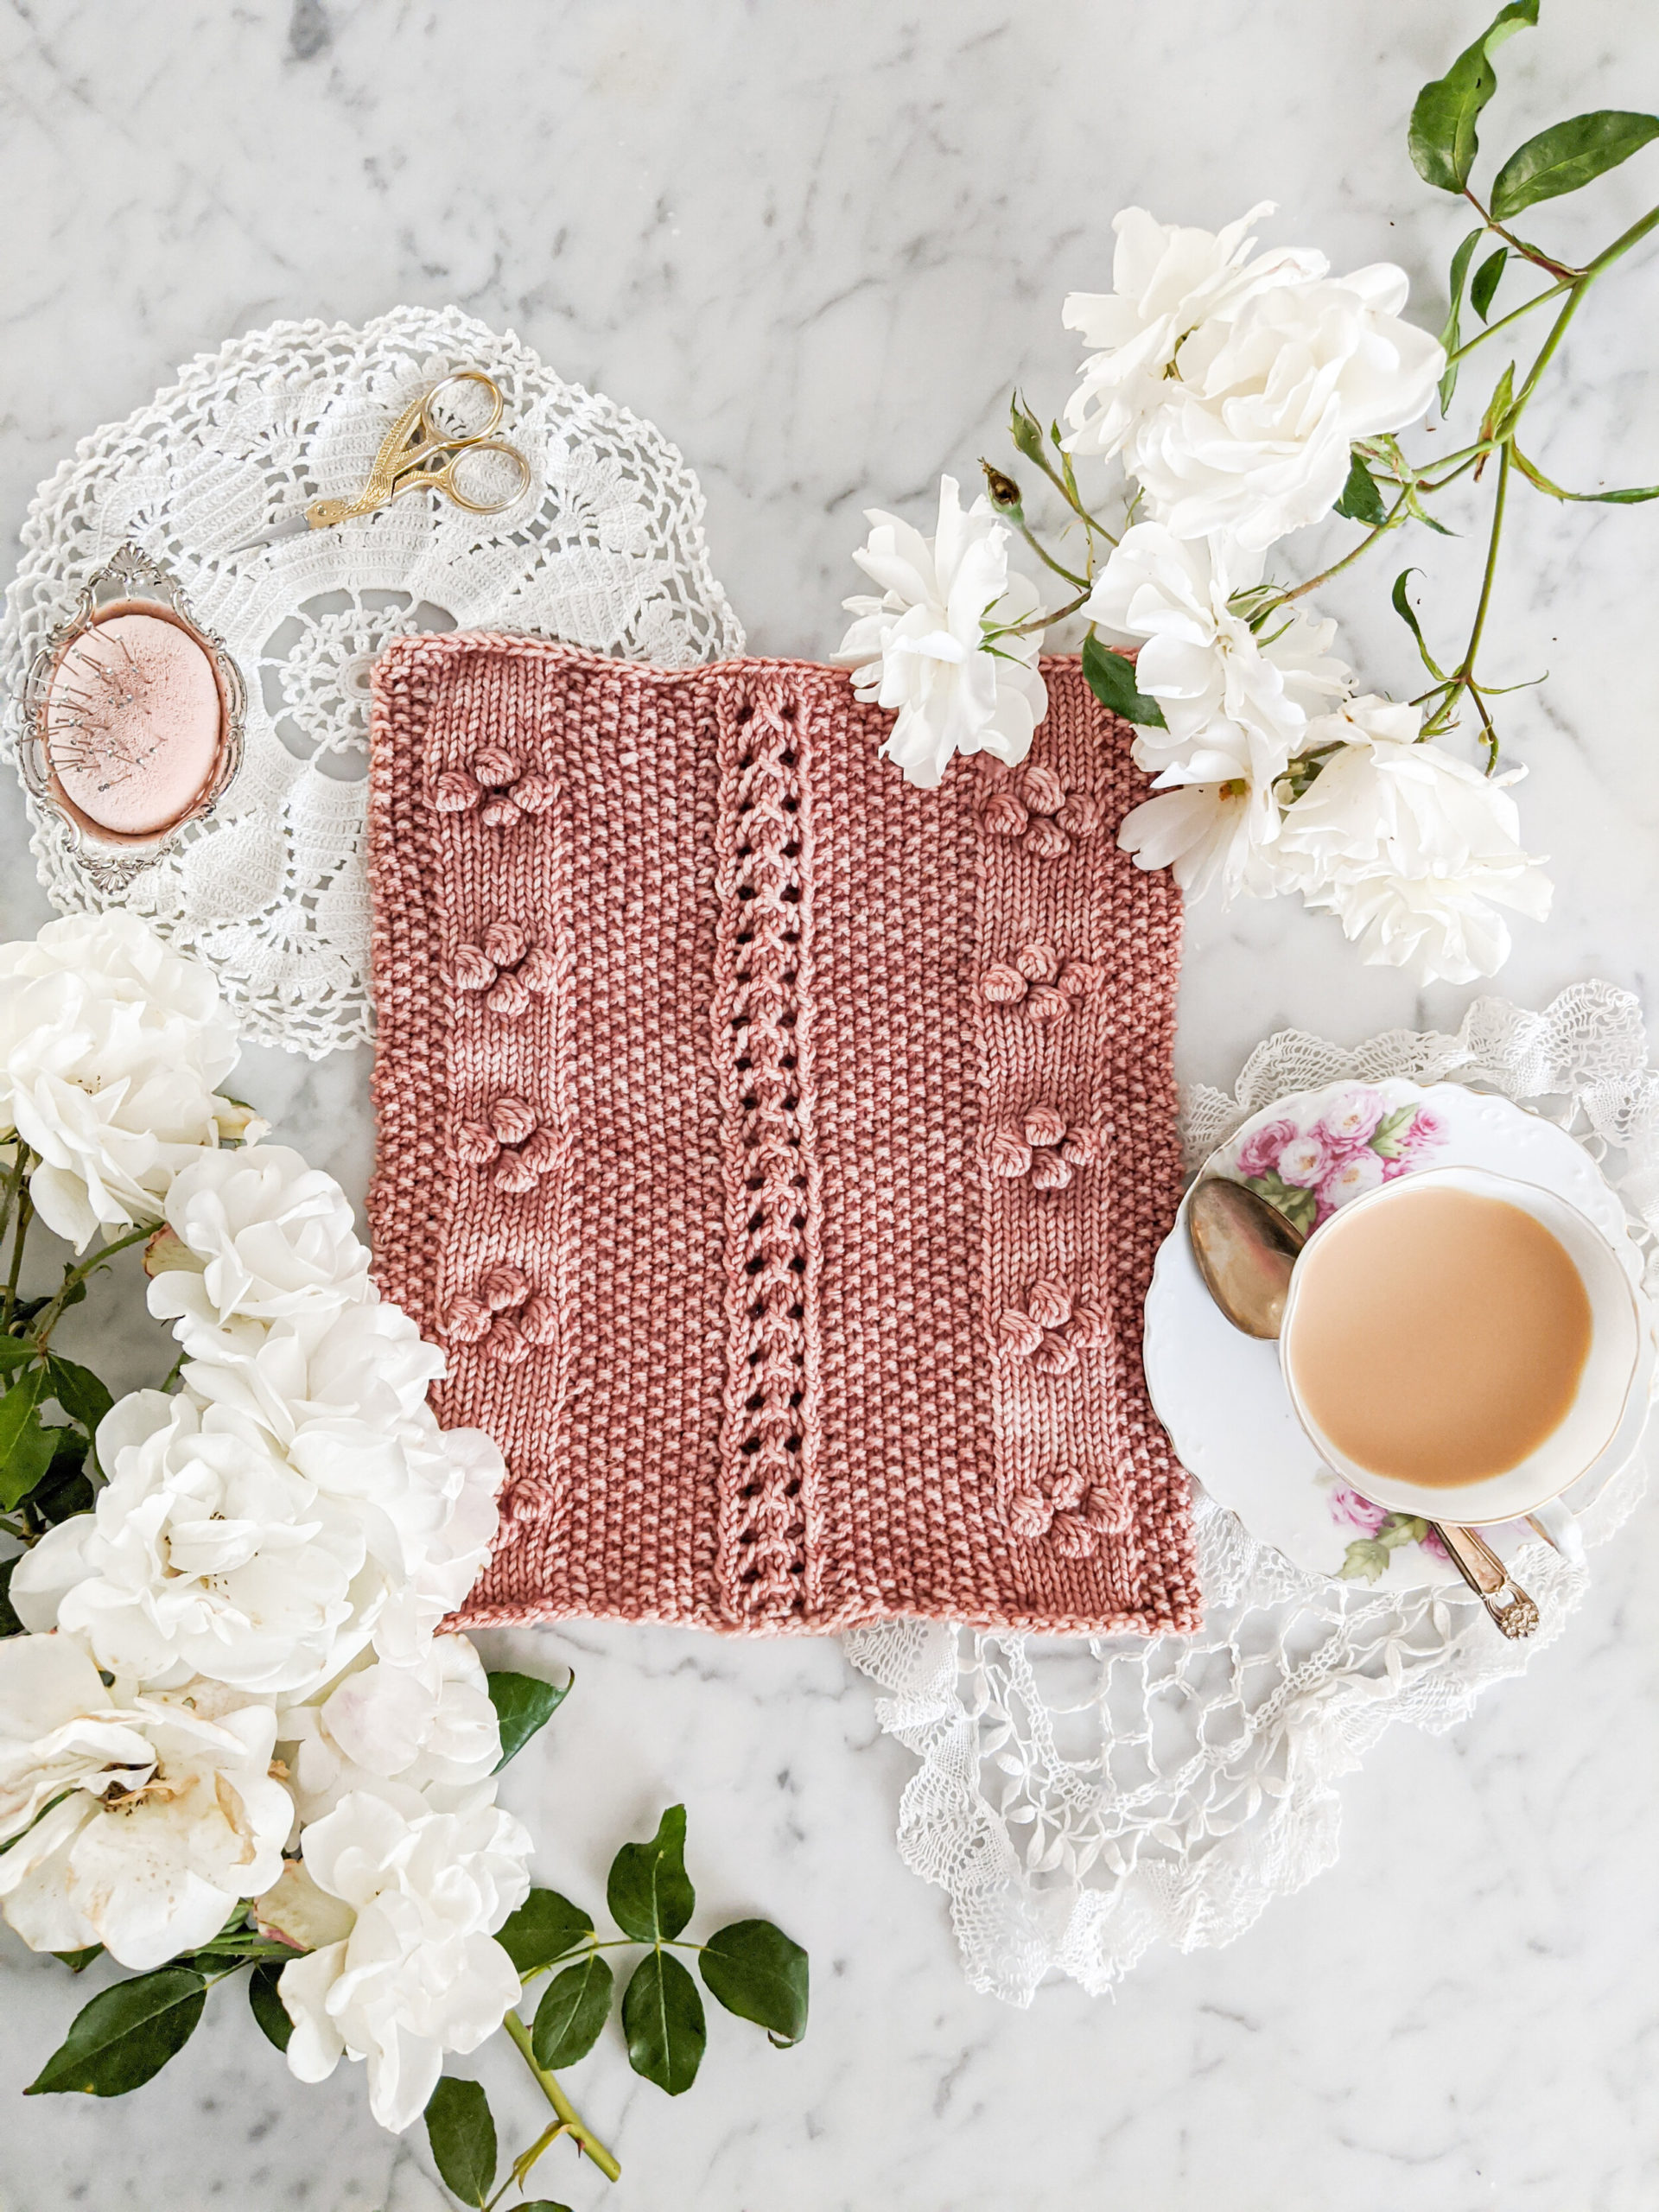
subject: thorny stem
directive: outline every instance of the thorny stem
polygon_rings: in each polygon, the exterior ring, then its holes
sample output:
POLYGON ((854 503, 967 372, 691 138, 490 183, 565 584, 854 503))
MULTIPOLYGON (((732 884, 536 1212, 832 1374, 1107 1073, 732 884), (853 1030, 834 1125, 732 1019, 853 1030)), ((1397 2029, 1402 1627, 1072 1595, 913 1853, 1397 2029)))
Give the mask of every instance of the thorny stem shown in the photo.
POLYGON ((1068 505, 1087 527, 1113 546, 1118 543, 1117 537, 1094 517, 1083 504, 1073 484, 1070 483, 1051 466, 1039 449, 1035 454, 1027 454, 1024 448, 1017 448, 1023 458, 1030 458, 1059 493, 1068 505))
POLYGON ((73 1288, 118 1251, 155 1235, 155 1224, 144 1224, 133 1229, 110 1242, 86 1261, 66 1270, 62 1283, 48 1305, 42 1310, 29 1333, 38 1348, 43 1351, 73 1288))
POLYGON ((0 1317, 0 1325, 9 1329, 16 1307, 24 1246, 33 1209, 29 1192, 20 1180, 26 1151, 20 1141, 10 1185, 16 1208, 10 1268, 0 1317))
POLYGON ((1020 535, 1049 569, 1086 596, 1090 588, 1090 581, 1069 569, 1046 550, 1035 536, 1023 518, 1011 514, 1008 518, 1020 535))
POLYGON ((1515 251, 1527 260, 1543 269, 1563 283, 1571 283, 1580 280, 1587 273, 1555 261, 1535 248, 1529 246, 1493 217, 1465 184, 1462 193, 1481 217, 1484 226, 1502 239, 1515 251))
POLYGON ((620 2164, 609 2149, 591 2131, 573 2107, 555 2075, 540 2066, 535 2057, 530 2031, 516 2011, 508 2010, 503 2024, 563 2126, 573 2140, 613 2183, 620 2178, 620 2164))
POLYGON ((0 1236, 10 1224, 13 1208, 22 1188, 28 1158, 28 1148, 20 1139, 14 1139, 14 1158, 0 1192, 0 1236))
POLYGON ((1381 523, 1373 526, 1346 555, 1317 575, 1276 595, 1270 604, 1274 608, 1289 603, 1314 589, 1357 561, 1377 539, 1393 528, 1407 505, 1408 494, 1404 490, 1381 523))

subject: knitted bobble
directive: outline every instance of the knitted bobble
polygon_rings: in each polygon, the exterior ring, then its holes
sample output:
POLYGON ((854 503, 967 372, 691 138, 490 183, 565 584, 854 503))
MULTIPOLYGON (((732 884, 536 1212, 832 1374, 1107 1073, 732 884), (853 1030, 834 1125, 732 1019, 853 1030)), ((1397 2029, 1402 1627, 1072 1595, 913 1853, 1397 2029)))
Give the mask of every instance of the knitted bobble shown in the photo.
POLYGON ((553 1300, 543 1293, 535 1292, 528 1297, 517 1318, 517 1325, 525 1341, 532 1345, 547 1346, 555 1344, 557 1338, 557 1313, 553 1300))
POLYGON ((1025 832, 1029 818, 1027 809, 1013 791, 1005 788, 993 792, 981 810, 980 819, 984 829, 992 835, 1019 836, 1025 832))
POLYGON ((476 783, 461 772, 450 770, 440 772, 434 785, 434 804, 440 814, 460 813, 478 804, 480 794, 476 783))
POLYGON ((533 815, 545 811, 555 804, 557 795, 557 785, 550 779, 537 774, 531 774, 521 779, 513 785, 511 796, 516 809, 522 813, 533 815))
POLYGON ((520 1330, 513 1321, 504 1316, 498 1316, 492 1324, 480 1348, 485 1356, 499 1363, 515 1365, 528 1357, 530 1348, 520 1330))
POLYGON ((1058 1151, 1047 1150, 1033 1154, 1030 1172, 1032 1183, 1035 1188, 1046 1191, 1059 1190, 1069 1186, 1073 1179, 1073 1168, 1058 1151))
POLYGON ((1037 1347, 1029 1354, 1032 1367, 1040 1374, 1056 1376, 1071 1373, 1077 1368, 1079 1355, 1077 1348, 1064 1328, 1045 1329, 1037 1347))
POLYGON ((1057 1555, 1074 1560, 1093 1555, 1102 1535, 1125 1533, 1131 1524, 1127 1493, 1090 1480, 1081 1470, 1061 1466, 1042 1480, 1024 1482, 1008 1496, 1005 1510, 1010 1528, 1016 1535, 1028 1541, 1047 1541, 1057 1555))
POLYGON ((481 1295, 492 1311, 499 1314, 523 1305, 530 1294, 530 1284, 521 1271, 509 1264, 499 1264, 485 1274, 480 1287, 481 1295))
POLYGON ((1041 983, 1033 986, 1027 996, 1026 1008, 1032 1019, 1043 1024, 1062 1019, 1068 1010, 1069 996, 1053 985, 1041 983))
POLYGON ((1096 1532, 1084 1517, 1068 1511, 1059 1511, 1053 1516, 1049 1533, 1055 1551, 1064 1557, 1075 1560, 1090 1556, 1096 1547, 1096 1532))
POLYGON ((1079 838, 1090 835, 1098 824, 1100 811, 1098 802, 1086 794, 1079 792, 1070 794, 1055 817, 1059 827, 1073 837, 1079 838))
POLYGON ((1003 1347, 1016 1357, 1029 1357, 1042 1344, 1044 1332, 1042 1327, 1028 1314, 1016 1308, 1007 1308, 1000 1314, 997 1325, 999 1338, 1003 1347))
POLYGON ((1065 1134, 1065 1123, 1058 1109, 1052 1104, 1043 1103, 1032 1108, 1024 1116, 1023 1131, 1026 1141, 1030 1146, 1048 1147, 1059 1145, 1065 1134))
POLYGON ((1075 1168, 1095 1165, 1099 1157, 1099 1139, 1096 1132, 1088 1128, 1074 1126, 1066 1129, 1059 1147, 1061 1158, 1075 1168))
POLYGON ((505 921, 499 920, 491 924, 483 934, 482 945, 484 952, 498 969, 511 968, 523 958, 527 948, 527 941, 524 932, 517 925, 505 921))
POLYGON ((1022 948, 1016 955, 1014 964, 1019 975, 1031 983, 1052 983, 1059 974, 1061 964, 1059 956, 1052 945, 1045 942, 1038 942, 1022 948))
POLYGON ((457 950, 451 972, 454 985, 458 989, 470 992, 487 989, 496 978, 496 965, 479 946, 466 944, 457 950))
POLYGON ((468 1122, 459 1125, 456 1133, 456 1151, 463 1164, 476 1166, 486 1166, 497 1156, 499 1147, 498 1140, 489 1128, 481 1124, 468 1122))
POLYGON ((556 987, 557 969, 552 956, 545 947, 538 944, 531 950, 520 963, 516 971, 517 978, 528 991, 540 995, 550 993, 556 987))
POLYGON ((520 810, 512 796, 498 794, 487 799, 481 810, 481 818, 486 825, 493 827, 506 827, 520 819, 520 810))
POLYGON ((491 1179, 496 1189, 507 1195, 523 1195, 534 1189, 538 1179, 537 1169, 528 1162, 521 1153, 505 1149, 499 1154, 492 1171, 491 1179))
POLYGON ((461 1343, 478 1342, 490 1328, 492 1317, 487 1307, 474 1299, 461 1296, 451 1302, 444 1321, 445 1333, 453 1340, 461 1343))
POLYGON ((1032 1320, 1043 1329, 1062 1328, 1072 1315, 1072 1300, 1065 1284, 1051 1279, 1043 1279, 1033 1284, 1027 1294, 1027 1310, 1032 1320))
POLYGON ((1056 858, 1070 849, 1071 841, 1063 829, 1052 819, 1037 817, 1031 822, 1024 841, 1026 850, 1040 859, 1056 858))
POLYGON ((1023 769, 1020 779, 1020 796, 1031 813, 1040 816, 1054 816, 1066 802, 1066 790, 1059 777, 1052 768, 1039 763, 1028 763, 1023 769))
POLYGON ((494 1014, 507 1018, 514 1018, 524 1013, 531 1002, 531 995, 515 974, 509 972, 499 976, 486 995, 485 1003, 494 1014))
POLYGON ((512 1094, 504 1094, 494 1100, 488 1109, 490 1126, 498 1142, 502 1145, 522 1144, 537 1130, 537 1118, 534 1109, 522 1098, 512 1094))
POLYGON ((498 747, 486 747, 475 755, 473 764, 473 773, 480 785, 502 787, 513 784, 519 773, 519 764, 511 754, 498 747))
POLYGON ((550 1518, 553 1501, 527 1481, 513 1484, 504 1503, 503 1518, 519 1524, 533 1524, 550 1518))
POLYGON ((982 978, 981 989, 982 996, 991 1004, 1014 1004, 1023 1000, 1027 991, 1026 979, 1014 969, 1005 963, 1000 963, 987 969, 982 978))
POLYGON ((1020 1489, 1010 1498, 1007 1510, 1008 1521, 1014 1534, 1028 1540, 1039 1540, 1047 1534, 1052 1521, 1052 1510, 1039 1489, 1020 1489))
POLYGON ((1032 1153, 1017 1131, 1001 1128, 992 1135, 988 1147, 988 1161, 992 1173, 1001 1177, 1017 1178, 1027 1173, 1032 1165, 1032 1153))
POLYGON ((1081 1348, 1091 1348, 1105 1341, 1109 1335, 1110 1319, 1107 1310, 1095 1302, 1091 1290, 1087 1287, 1072 1310, 1071 1339, 1081 1348))
POLYGON ((558 1165, 563 1151, 557 1133, 546 1126, 536 1129, 524 1143, 518 1155, 537 1177, 549 1173, 558 1165))

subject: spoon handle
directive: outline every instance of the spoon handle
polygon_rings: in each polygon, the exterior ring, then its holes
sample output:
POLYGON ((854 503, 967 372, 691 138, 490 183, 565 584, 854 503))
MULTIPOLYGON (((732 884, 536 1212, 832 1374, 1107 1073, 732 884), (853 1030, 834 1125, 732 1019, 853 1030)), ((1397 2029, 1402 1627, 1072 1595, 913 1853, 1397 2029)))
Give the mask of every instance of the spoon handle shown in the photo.
POLYGON ((1474 1529, 1457 1524, 1432 1524, 1467 1585, 1480 1597, 1489 1616, 1504 1636, 1514 1640, 1529 1636, 1539 1625, 1539 1612, 1535 1600, 1510 1578, 1503 1562, 1474 1529))

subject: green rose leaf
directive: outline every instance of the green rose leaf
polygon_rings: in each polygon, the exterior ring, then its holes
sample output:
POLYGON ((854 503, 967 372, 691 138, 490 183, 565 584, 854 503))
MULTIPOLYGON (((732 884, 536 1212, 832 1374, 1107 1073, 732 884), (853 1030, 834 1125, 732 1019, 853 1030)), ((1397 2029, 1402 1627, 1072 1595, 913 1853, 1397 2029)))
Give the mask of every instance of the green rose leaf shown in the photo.
POLYGON ((78 2091, 101 2096, 122 2095, 149 2082, 182 2047, 200 2021, 207 1985, 201 1974, 184 1967, 167 1967, 121 1982, 95 1996, 77 2015, 66 2038, 24 2094, 52 2094, 78 2091))
POLYGON ((1503 42, 1523 28, 1536 26, 1539 0, 1509 0, 1485 31, 1460 54, 1443 77, 1422 87, 1414 105, 1408 129, 1408 150, 1414 167, 1426 182, 1446 192, 1460 193, 1465 186, 1478 151, 1477 119, 1497 87, 1491 56, 1503 42))
POLYGON ((537 1678, 507 1671, 497 1671, 486 1675, 487 1688, 499 1722, 502 1751, 496 1771, 505 1766, 550 1718, 574 1684, 574 1675, 562 1687, 537 1678))
POLYGON ((532 2048, 538 2064, 550 2071, 575 2063, 593 2048, 609 2015, 613 1990, 613 1978, 609 1965, 595 1952, 554 1977, 543 1993, 532 2024, 532 2048))
POLYGON ((1388 513, 1376 485, 1363 457, 1357 451, 1352 454, 1349 474, 1342 493, 1334 510, 1339 516, 1376 526, 1386 522, 1388 513))
POLYGON ((114 1403, 112 1395, 101 1380, 86 1367, 53 1352, 48 1357, 49 1395, 54 1397, 67 1416, 91 1436, 114 1403))
POLYGON ((1452 257, 1448 277, 1449 305, 1447 316, 1440 334, 1440 343, 1448 358, 1446 366, 1439 386, 1439 402, 1443 416, 1449 409, 1458 379, 1460 363, 1451 358, 1459 347, 1465 283, 1471 257, 1485 232, 1483 226, 1476 227, 1460 242, 1452 257))
POLYGON ((1094 695, 1107 709, 1122 719, 1144 727, 1166 728, 1164 715, 1156 700, 1139 692, 1133 665, 1126 658, 1105 646, 1091 633, 1082 647, 1082 671, 1094 695))
POLYGON ((625 1991, 621 2011, 630 2062, 635 2070, 671 2095, 682 2094, 694 2082, 706 2047, 706 2022, 702 1999, 689 1972, 672 1955, 654 1949, 639 1963, 625 1991))
POLYGON ((532 1888, 525 1900, 497 1932, 497 1939, 507 1951, 522 1979, 563 1957, 594 1935, 594 1922, 583 1910, 556 1891, 532 1888))
POLYGON ((41 1421, 39 1408, 47 1391, 47 1368, 43 1363, 25 1369, 0 1397, 0 1509, 10 1511, 30 1492, 52 1463, 54 1439, 41 1421))
POLYGON ((1417 615, 1410 605, 1406 588, 1408 579, 1416 570, 1408 568, 1397 576, 1391 592, 1391 601, 1396 612, 1410 630, 1416 642, 1420 655, 1431 673, 1438 679, 1443 679, 1443 673, 1428 652, 1417 615))
POLYGON ((274 1959, 260 1961, 254 1965, 248 1985, 249 2005, 254 2018, 266 2038, 280 2051, 286 2051, 294 2025, 280 1997, 278 1984, 286 1962, 274 1959))
POLYGON ((537 2199, 531 2201, 524 2201, 512 2209, 512 2212, 571 2212, 571 2208, 563 2203, 556 2203, 550 2200, 537 2199))
POLYGON ((1508 247, 1501 246, 1482 263, 1470 286, 1470 303, 1483 322, 1486 321, 1491 303, 1508 258, 1508 247))
POLYGON ((699 1967, 705 1985, 724 2008, 766 2029, 774 2043, 783 2047, 800 2042, 807 2029, 809 1995, 808 1953, 771 1923, 757 1919, 732 1923, 713 1935, 699 1956, 699 1967))
POLYGON ((609 1872, 607 1895, 610 1911, 625 1935, 639 1942, 655 1942, 677 1937, 690 1920, 695 1905, 695 1891, 683 1866, 686 1816, 683 1806, 675 1806, 664 1812, 656 1835, 649 1843, 626 1843, 617 1853, 609 1872))
POLYGON ((54 1427, 44 1431, 52 1442, 52 1452, 47 1471, 26 1499, 23 1508, 31 1523, 42 1530, 91 1509, 94 1500, 93 1486, 85 1470, 90 1446, 80 1431, 68 1427, 54 1427))
POLYGON ((35 1346, 30 1343, 9 1336, 0 1337, 0 1371, 7 1371, 26 1364, 37 1357, 35 1346))
POLYGON ((442 2075, 424 2110, 429 2145, 441 2177, 452 2193, 467 2205, 482 2208, 490 2197, 497 2161, 496 2130, 484 2088, 474 2081, 442 2075))
POLYGON ((79 1974, 96 1959, 103 1955, 104 1948, 103 1944, 94 1944, 76 1950, 56 1952, 53 1954, 73 1973, 79 1974))
POLYGON ((1600 111, 1577 117, 1548 128, 1524 143, 1505 162, 1493 186, 1492 213, 1496 220, 1505 221, 1530 206, 1573 191, 1623 162, 1659 134, 1659 117, 1640 111, 1600 111))

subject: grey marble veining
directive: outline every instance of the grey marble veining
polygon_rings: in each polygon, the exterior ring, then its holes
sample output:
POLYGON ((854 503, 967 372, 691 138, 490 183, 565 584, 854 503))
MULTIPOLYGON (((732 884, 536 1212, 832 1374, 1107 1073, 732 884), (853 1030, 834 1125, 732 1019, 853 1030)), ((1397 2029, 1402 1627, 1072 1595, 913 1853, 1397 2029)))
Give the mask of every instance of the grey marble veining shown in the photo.
MULTIPOLYGON (((1430 320, 1459 219, 1410 174, 1402 141, 1408 101, 1487 12, 1419 0, 965 0, 894 8, 869 0, 470 0, 128 1, 0 8, 0 512, 15 534, 33 486, 87 428, 129 411, 194 352, 278 315, 361 318, 398 300, 462 303, 662 426, 702 474, 714 565, 762 652, 831 648, 867 503, 922 510, 938 473, 999 455, 1008 386, 1058 407, 1074 365, 1060 296, 1103 282, 1119 205, 1212 225, 1268 196, 1284 209, 1270 236, 1321 245, 1338 267, 1400 258, 1430 320)), ((632 2077, 613 2032, 572 2075, 572 2090, 625 2160, 619 2189, 556 2158, 539 2178, 550 2195, 623 2212, 978 2212, 1024 2204, 1369 2212, 1620 2212, 1659 2202, 1659 1517, 1649 1511, 1619 1543, 1566 1640, 1446 1739, 1391 1737, 1344 1787, 1342 1861, 1226 1952, 1151 1957, 1111 2004, 1060 1986, 1018 2014, 965 1987, 943 1901, 900 1867, 891 1835, 909 1758, 874 1728, 871 1693, 829 1643, 749 1646, 606 1626, 495 1639, 530 1665, 572 1661, 579 1687, 508 1789, 537 1830, 543 1877, 596 1903, 610 1849, 677 1798, 690 1806, 692 1865, 712 1912, 772 1914, 810 1945, 816 1983, 811 2036, 786 2055, 720 2015, 702 2080, 677 2103, 632 2077)), ((1659 895, 1659 783, 1649 652, 1655 510, 1566 509, 1519 497, 1492 636, 1498 662, 1551 682, 1506 711, 1530 832, 1559 883, 1552 922, 1522 925, 1500 990, 1529 1003, 1591 973, 1644 988, 1659 895)), ((0 1949, 0 2209, 26 2212, 120 2202, 138 2212, 433 2212, 423 2144, 376 2130, 353 2069, 318 2090, 292 2087, 231 1991, 175 2070, 125 2103, 16 2097, 86 1992, 6 1939, 0 1949)), ((1352 1040, 1392 1023, 1451 1025, 1470 997, 1357 966, 1329 924, 1285 905, 1192 916, 1179 1048, 1186 1077, 1226 1082, 1261 1034, 1287 1024, 1352 1040)), ((1585 308, 1535 442, 1549 473, 1574 486, 1659 480, 1650 347, 1659 268, 1650 251, 1585 308)), ((1504 49, 1493 143, 1581 108, 1659 101, 1659 22, 1618 0, 1580 0, 1504 49)), ((371 1159, 365 1055, 312 1065, 257 1052, 239 1085, 360 1196, 371 1159)), ((1329 594, 1353 658, 1384 688, 1409 683, 1408 644, 1384 601, 1389 570, 1329 594)), ((1599 241, 1648 204, 1652 154, 1535 224, 1569 251, 1599 241)), ((0 791, 5 933, 42 918, 16 798, 0 791)), ((1471 546, 1412 543, 1449 624, 1473 599, 1471 546)), ((504 2049, 481 2062, 515 2140, 538 2123, 504 2049)), ((141 1380, 155 1346, 134 1322, 109 1354, 123 1380, 141 1380)))

